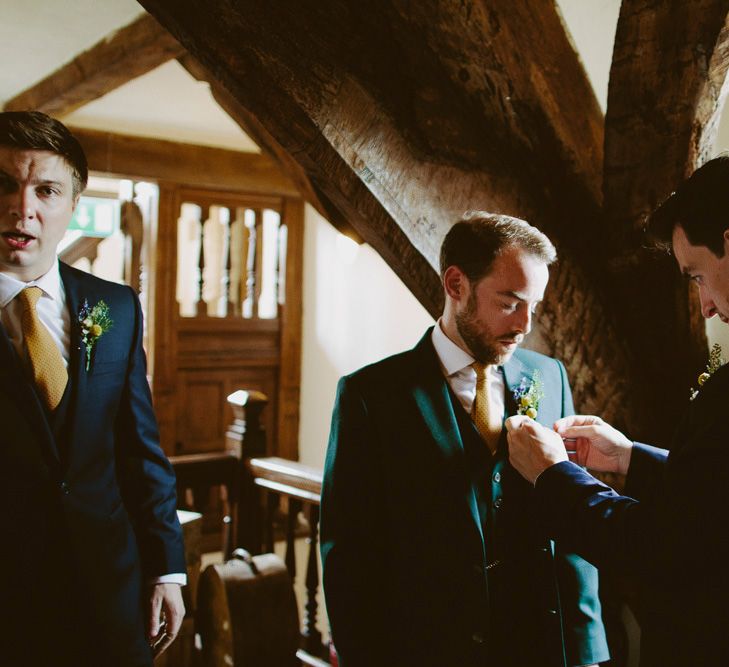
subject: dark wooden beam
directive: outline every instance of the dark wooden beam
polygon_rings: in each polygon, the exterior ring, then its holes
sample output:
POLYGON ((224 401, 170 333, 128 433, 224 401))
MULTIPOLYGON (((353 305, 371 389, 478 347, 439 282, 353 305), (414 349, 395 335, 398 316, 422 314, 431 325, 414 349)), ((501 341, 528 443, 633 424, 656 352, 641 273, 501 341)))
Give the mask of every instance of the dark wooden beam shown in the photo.
POLYGON ((670 194, 697 166, 708 158, 715 139, 718 122, 724 99, 722 89, 729 65, 729 30, 727 26, 729 0, 695 0, 689 3, 678 0, 657 3, 652 0, 623 0, 618 21, 609 88, 605 136, 605 171, 604 186, 605 208, 620 246, 645 215, 670 194))
POLYGON ((604 193, 606 224, 600 238, 606 254, 612 302, 617 325, 630 344, 631 354, 647 382, 662 388, 660 396, 655 396, 649 411, 656 416, 643 422, 654 434, 667 426, 661 415, 682 409, 689 388, 706 362, 707 350, 704 322, 694 298, 669 257, 656 258, 643 249, 639 231, 645 216, 673 191, 682 180, 707 159, 713 146, 724 97, 722 91, 729 61, 728 0, 697 0, 688 4, 680 0, 657 3, 650 0, 623 0, 618 23, 610 79, 606 120, 604 193))
MULTIPOLYGON (((621 339, 612 333, 612 321, 595 286, 601 275, 594 239, 601 226, 603 118, 590 85, 562 25, 553 0, 447 0, 419 3, 389 0, 373 4, 338 0, 261 2, 212 0, 203 7, 192 0, 142 0, 142 4, 185 45, 192 55, 301 167, 317 193, 332 205, 385 260, 432 315, 440 314, 443 293, 435 269, 441 237, 464 211, 473 208, 524 216, 556 239, 563 258, 553 281, 564 293, 551 289, 539 324, 545 349, 565 358, 583 397, 596 397, 589 405, 620 405, 624 378, 631 378, 621 339), (586 338, 587 322, 596 323, 595 338, 586 338), (594 358, 611 360, 601 367, 594 358)), ((630 412, 635 402, 622 400, 630 412)))
POLYGON ((210 147, 75 128, 70 128, 83 147, 91 170, 122 176, 159 181, 167 181, 186 185, 249 192, 261 192, 290 197, 301 196, 295 185, 272 159, 262 154, 233 151, 210 147))
MULTIPOLYGON (((344 191, 349 199, 357 188, 362 199, 374 196, 399 232, 381 229, 361 235, 378 247, 383 237, 404 238, 433 265, 441 235, 465 208, 479 207, 525 214, 550 208, 566 209, 565 198, 593 207, 599 197, 602 147, 602 119, 594 95, 568 40, 552 2, 492 2, 487 9, 482 3, 454 1, 425 6, 400 2, 379 3, 375 9, 337 0, 314 3, 285 2, 266 5, 249 1, 231 5, 221 2, 209 11, 190 1, 146 0, 142 3, 163 21, 238 102, 302 165, 312 183, 336 206, 344 191)), ((583 231, 595 217, 571 214, 562 224, 583 231)), ((356 199, 348 204, 353 225, 371 226, 372 220, 361 220, 356 199)))
POLYGON ((4 106, 4 110, 39 110, 54 116, 63 116, 113 90, 123 84, 182 54, 185 49, 151 16, 146 14, 108 36, 30 88, 8 101, 4 106))

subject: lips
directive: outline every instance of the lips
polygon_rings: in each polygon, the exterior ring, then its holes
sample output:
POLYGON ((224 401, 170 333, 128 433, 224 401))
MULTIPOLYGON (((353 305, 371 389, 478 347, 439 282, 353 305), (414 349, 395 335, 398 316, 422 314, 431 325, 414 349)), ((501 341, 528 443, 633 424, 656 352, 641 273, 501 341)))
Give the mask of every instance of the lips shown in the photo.
POLYGON ((515 346, 519 344, 520 343, 520 339, 499 339, 499 341, 502 345, 509 346, 515 346))
POLYGON ((13 231, 11 232, 3 232, 1 235, 6 244, 12 249, 21 250, 26 248, 34 241, 36 237, 26 233, 18 231, 13 231))

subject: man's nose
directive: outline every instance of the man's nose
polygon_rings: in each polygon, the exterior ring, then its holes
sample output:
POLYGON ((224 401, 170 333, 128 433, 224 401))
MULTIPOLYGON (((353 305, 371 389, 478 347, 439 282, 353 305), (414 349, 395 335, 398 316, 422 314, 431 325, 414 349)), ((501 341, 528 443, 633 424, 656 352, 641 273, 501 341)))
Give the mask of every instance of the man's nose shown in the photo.
POLYGON ((33 194, 22 188, 18 188, 18 190, 10 196, 10 200, 9 211, 12 216, 19 220, 31 219, 35 217, 35 198, 33 194))
POLYGON ((714 316, 717 312, 716 305, 708 294, 704 286, 699 286, 699 296, 702 314, 704 318, 708 319, 714 316))
POLYGON ((529 333, 531 329, 532 318, 533 314, 531 309, 528 307, 517 309, 517 315, 516 324, 519 332, 525 335, 529 333))

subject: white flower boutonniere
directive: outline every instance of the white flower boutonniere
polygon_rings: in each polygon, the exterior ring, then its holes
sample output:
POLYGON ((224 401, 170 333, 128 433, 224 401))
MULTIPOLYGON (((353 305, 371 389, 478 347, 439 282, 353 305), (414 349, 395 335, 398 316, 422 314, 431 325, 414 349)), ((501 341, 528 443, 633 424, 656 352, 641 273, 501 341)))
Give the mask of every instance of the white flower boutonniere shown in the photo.
POLYGON ((719 344, 714 344, 709 355, 709 361, 706 367, 706 370, 699 375, 697 379, 699 389, 695 389, 691 388, 690 393, 690 400, 694 400, 699 395, 699 390, 714 373, 726 363, 726 362, 722 355, 722 350, 719 344))
POLYGON ((84 300, 83 304, 79 312, 78 318, 81 329, 81 337, 85 346, 86 354, 85 370, 88 372, 91 366, 92 352, 97 341, 104 334, 113 326, 113 321, 110 316, 110 311, 108 305, 101 299, 92 309, 89 305, 88 300, 84 300))
POLYGON ((538 410, 540 402, 544 397, 544 391, 542 378, 540 370, 535 370, 531 378, 523 377, 518 387, 514 390, 513 395, 517 405, 519 415, 525 415, 532 419, 536 419, 538 415, 538 410))

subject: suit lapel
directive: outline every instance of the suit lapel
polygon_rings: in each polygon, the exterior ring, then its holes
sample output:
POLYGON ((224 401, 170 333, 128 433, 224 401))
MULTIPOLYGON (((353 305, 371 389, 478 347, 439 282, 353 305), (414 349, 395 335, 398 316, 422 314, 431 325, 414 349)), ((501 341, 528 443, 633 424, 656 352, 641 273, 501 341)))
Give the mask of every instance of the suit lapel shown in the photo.
MULTIPOLYGON (((436 353, 431 340, 431 327, 413 350, 415 363, 415 373, 414 396, 417 407, 432 435, 434 443, 443 450, 446 455, 455 453, 462 457, 464 452, 464 445, 450 396, 448 384, 444 376, 436 353)), ((469 484, 466 500, 474 523, 478 531, 483 547, 484 539, 475 489, 469 484)))
POLYGON ((80 412, 74 408, 78 405, 85 405, 85 397, 87 390, 87 375, 84 362, 86 352, 84 343, 81 338, 81 331, 78 316, 83 298, 81 282, 71 269, 65 263, 60 263, 60 271, 66 298, 66 305, 69 311, 70 317, 69 368, 69 380, 72 384, 72 390, 71 401, 67 415, 69 426, 69 447, 73 447, 74 440, 73 435, 76 429, 76 422, 80 412))
POLYGON ((515 354, 502 366, 505 385, 505 395, 504 399, 505 407, 505 413, 507 417, 515 415, 518 409, 514 397, 514 392, 521 382, 523 377, 528 376, 528 370, 521 360, 515 354))

